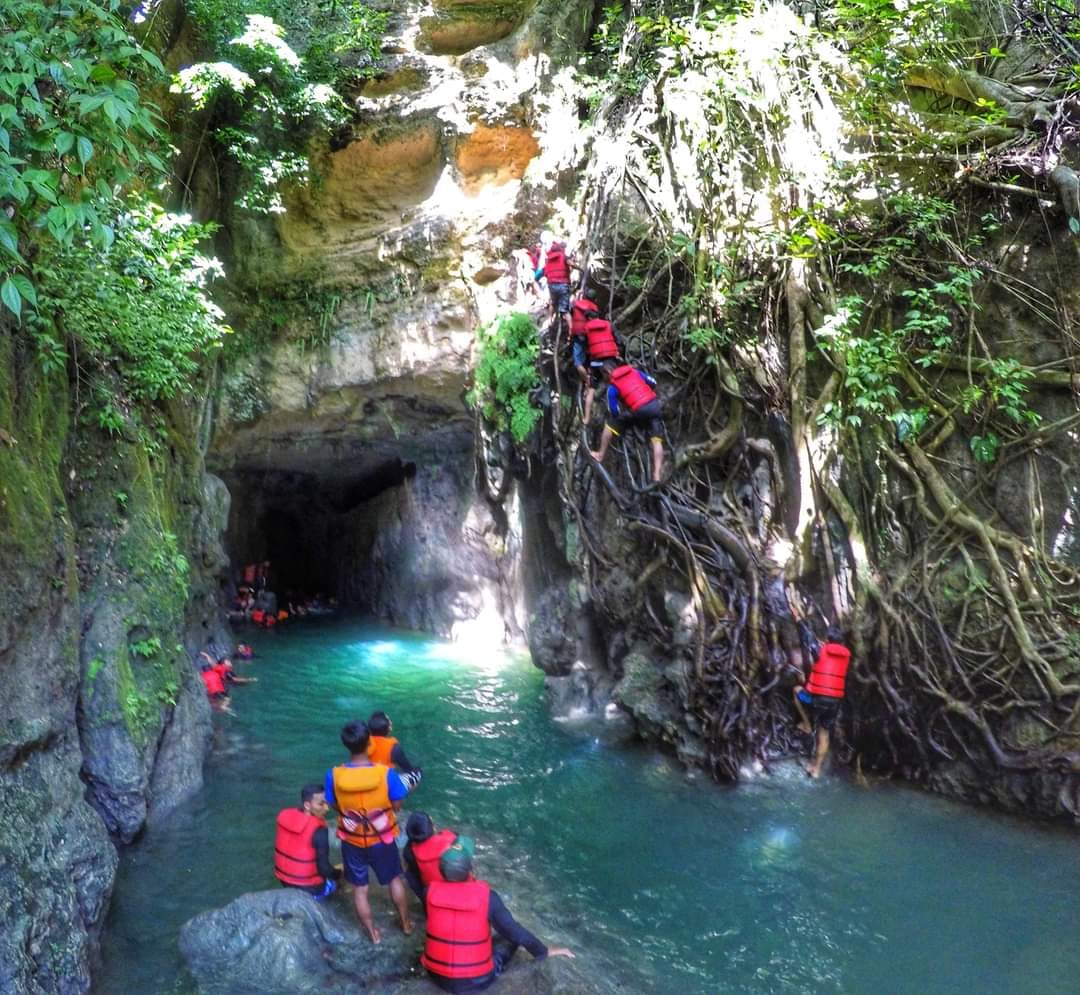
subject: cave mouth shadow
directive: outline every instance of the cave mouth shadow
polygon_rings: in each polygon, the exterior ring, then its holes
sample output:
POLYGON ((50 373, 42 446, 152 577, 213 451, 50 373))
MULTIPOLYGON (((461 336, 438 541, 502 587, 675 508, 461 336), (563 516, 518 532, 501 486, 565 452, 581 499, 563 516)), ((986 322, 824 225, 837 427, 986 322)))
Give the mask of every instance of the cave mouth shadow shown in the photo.
POLYGON ((257 468, 233 470, 222 474, 232 498, 225 540, 233 582, 240 583, 245 565, 270 561, 269 586, 281 600, 318 594, 340 597, 348 586, 344 579, 355 566, 356 543, 341 541, 347 529, 355 532, 356 522, 371 518, 373 535, 380 501, 417 475, 417 463, 393 457, 345 470, 330 467, 327 472, 307 472, 257 468))

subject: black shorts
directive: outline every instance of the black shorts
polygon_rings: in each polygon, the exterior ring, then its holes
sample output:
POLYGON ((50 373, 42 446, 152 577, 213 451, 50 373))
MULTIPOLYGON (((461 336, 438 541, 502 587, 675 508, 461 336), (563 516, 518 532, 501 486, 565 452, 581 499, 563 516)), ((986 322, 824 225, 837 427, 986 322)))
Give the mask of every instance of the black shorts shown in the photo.
POLYGON ((830 731, 835 725, 839 712, 842 699, 812 694, 804 690, 799 693, 799 700, 809 707, 811 717, 816 727, 830 731))
POLYGON ((664 434, 664 426, 662 416, 662 409, 659 399, 654 399, 635 411, 624 414, 618 420, 617 424, 618 430, 623 431, 632 427, 640 427, 646 430, 651 438, 662 439, 664 434))

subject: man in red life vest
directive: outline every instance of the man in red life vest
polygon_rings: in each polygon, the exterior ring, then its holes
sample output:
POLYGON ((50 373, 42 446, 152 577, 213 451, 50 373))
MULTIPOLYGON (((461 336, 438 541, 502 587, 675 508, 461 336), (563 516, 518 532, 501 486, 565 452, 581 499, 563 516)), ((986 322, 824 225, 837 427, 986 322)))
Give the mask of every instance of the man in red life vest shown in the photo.
POLYGON ((551 231, 544 231, 541 237, 541 252, 538 259, 534 275, 538 282, 543 276, 547 280, 551 303, 556 315, 556 325, 561 327, 563 315, 568 315, 570 311, 570 288, 571 270, 580 268, 567 255, 565 243, 556 240, 551 231))
POLYGON ((369 869, 373 869, 380 884, 388 887, 391 898, 398 912, 403 933, 411 934, 413 926, 408 912, 408 902, 396 840, 397 825, 396 814, 409 791, 394 768, 372 763, 368 758, 369 732, 366 722, 355 720, 344 725, 340 739, 350 754, 349 761, 328 771, 325 782, 326 801, 339 812, 338 835, 341 842, 345 878, 353 885, 353 898, 356 915, 375 944, 381 942, 381 932, 374 926, 368 894, 369 869))
POLYGON ((317 899, 325 898, 334 893, 341 870, 330 864, 328 831, 325 819, 328 809, 323 787, 317 784, 308 784, 302 788, 300 808, 286 808, 277 815, 276 826, 274 868, 275 875, 283 885, 306 891, 317 899))
POLYGON ((660 482, 664 461, 662 408, 655 391, 656 381, 651 377, 627 364, 620 364, 610 359, 604 361, 601 370, 602 381, 608 383, 607 400, 610 416, 602 433, 599 450, 590 454, 599 463, 603 463, 612 438, 627 428, 639 425, 649 432, 652 455, 652 482, 660 482))
POLYGON ((200 677, 203 682, 212 708, 232 715, 229 705, 229 696, 222 673, 218 665, 211 666, 203 661, 200 670, 200 677))
POLYGON ((403 851, 403 861, 405 878, 416 895, 423 900, 428 885, 434 880, 444 881, 440 868, 440 857, 457 840, 457 834, 448 828, 437 832, 429 814, 422 812, 413 812, 406 823, 406 834, 408 842, 403 851))
POLYGON ((816 725, 816 747, 813 761, 806 768, 810 777, 819 778, 830 748, 830 733, 836 721, 845 692, 846 675, 850 661, 850 651, 843 643, 844 633, 838 626, 828 626, 824 643, 819 645, 804 621, 800 618, 798 625, 816 659, 805 684, 794 687, 794 702, 801 719, 797 729, 810 735, 816 725))
POLYGON ((399 741, 392 735, 393 723, 384 711, 376 711, 369 717, 368 724, 369 734, 368 759, 374 763, 395 768, 410 791, 414 790, 424 774, 421 768, 411 763, 399 741))
POLYGON ((457 993, 478 991, 490 986, 503 971, 519 945, 525 947, 536 959, 553 956, 574 958, 574 954, 567 948, 549 948, 514 920, 497 893, 485 882, 476 880, 471 873, 475 844, 470 837, 459 836, 440 858, 440 870, 444 880, 430 882, 426 892, 426 939, 421 961, 434 984, 446 992, 457 993), (498 943, 493 940, 492 929, 500 935, 498 943))

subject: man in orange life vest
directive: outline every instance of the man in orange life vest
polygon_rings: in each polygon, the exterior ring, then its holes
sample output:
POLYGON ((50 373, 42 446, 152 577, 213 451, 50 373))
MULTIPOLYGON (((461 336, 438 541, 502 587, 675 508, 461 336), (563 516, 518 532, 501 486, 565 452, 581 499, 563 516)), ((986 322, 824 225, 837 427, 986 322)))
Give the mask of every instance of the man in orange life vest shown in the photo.
POLYGON ((323 787, 317 784, 308 784, 302 788, 300 808, 286 808, 277 815, 276 826, 274 867, 276 876, 283 885, 307 891, 318 899, 334 894, 341 871, 330 864, 328 831, 325 819, 328 809, 323 787))
POLYGON ((441 856, 456 840, 457 834, 447 828, 437 832, 429 814, 422 812, 413 812, 406 823, 406 835, 409 841, 402 852, 405 878, 416 895, 423 900, 428 885, 434 880, 444 881, 439 865, 441 856))
POLYGON ((366 722, 355 720, 344 725, 340 739, 350 755, 349 761, 328 771, 325 782, 326 801, 340 813, 337 835, 341 841, 345 879, 353 885, 354 905, 358 918, 375 944, 381 941, 380 931, 374 926, 368 894, 368 869, 373 869, 380 884, 389 888, 390 895, 398 912, 403 933, 410 934, 412 929, 396 836, 397 827, 396 814, 409 790, 394 768, 372 763, 368 758, 369 732, 366 722))
POLYGON ((476 880, 471 873, 475 844, 470 837, 459 836, 440 858, 440 869, 444 880, 430 882, 426 892, 426 939, 421 961, 433 982, 444 991, 455 993, 479 991, 490 986, 503 971, 519 945, 525 947, 536 959, 553 956, 574 958, 568 948, 550 948, 514 920, 497 893, 485 882, 476 880), (493 941, 492 928, 501 938, 497 943, 493 941))
POLYGON ((422 769, 410 762, 398 740, 392 736, 393 723, 384 711, 375 711, 369 718, 368 723, 369 735, 368 758, 371 762, 395 768, 410 791, 414 790, 422 778, 422 769))
POLYGON ((652 482, 660 482, 664 461, 662 408, 655 391, 656 380, 626 364, 618 364, 613 360, 604 360, 601 375, 604 382, 608 383, 607 400, 610 417, 602 433, 599 450, 590 454, 599 463, 603 463, 612 438, 618 436, 622 430, 637 425, 644 427, 649 433, 652 453, 652 482))
POLYGON ((815 756, 806 769, 810 777, 819 778, 830 748, 830 733, 836 721, 845 692, 846 675, 850 661, 850 650, 843 645, 844 632, 838 627, 830 625, 826 631, 825 642, 819 645, 805 621, 798 619, 799 628, 816 659, 806 684, 794 687, 794 702, 801 719, 798 728, 809 735, 812 731, 811 717, 806 710, 808 706, 817 730, 815 756))

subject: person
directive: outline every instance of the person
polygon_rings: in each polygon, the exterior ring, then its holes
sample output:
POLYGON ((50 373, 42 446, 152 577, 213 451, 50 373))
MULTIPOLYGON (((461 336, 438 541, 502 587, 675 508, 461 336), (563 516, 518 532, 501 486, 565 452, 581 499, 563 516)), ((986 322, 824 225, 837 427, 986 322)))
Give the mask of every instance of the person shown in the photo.
POLYGON ((589 289, 584 291, 580 297, 571 302, 570 313, 570 333, 572 341, 572 358, 583 384, 583 391, 588 389, 589 374, 587 364, 587 339, 586 326, 589 320, 600 317, 600 310, 595 301, 595 290, 589 289))
POLYGON ((234 672, 232 663, 227 658, 217 665, 212 669, 219 673, 226 687, 233 685, 248 684, 257 682, 259 678, 253 677, 240 677, 234 672))
POLYGON ((505 969, 518 946, 523 946, 537 959, 548 957, 575 957, 568 948, 548 947, 530 932, 515 921, 497 893, 485 882, 474 878, 471 872, 475 845, 471 837, 459 836, 441 856, 439 865, 444 881, 431 881, 426 890, 426 938, 421 961, 434 984, 444 991, 455 993, 479 991, 490 986, 505 969), (492 929, 500 936, 499 942, 493 942, 492 929))
POLYGON ((406 823, 406 834, 408 841, 403 851, 404 876, 415 894, 422 900, 429 884, 434 880, 444 881, 439 865, 440 857, 456 840, 457 834, 447 828, 436 833, 434 824, 429 815, 423 812, 413 812, 406 823))
POLYGON ((316 784, 307 784, 302 789, 300 806, 283 809, 277 816, 275 841, 274 872, 282 885, 303 890, 319 899, 329 897, 336 889, 341 870, 331 865, 329 858, 329 835, 325 818, 328 808, 323 786, 316 784))
POLYGON ((652 482, 660 482, 664 460, 662 407, 654 389, 656 380, 625 363, 620 365, 612 360, 604 360, 601 370, 602 381, 608 384, 607 400, 610 417, 603 430, 599 450, 590 453, 599 464, 603 463, 612 438, 618 436, 621 430, 637 425, 645 427, 650 435, 652 455, 652 482))
POLYGON ((199 673, 205 687, 208 699, 212 708, 232 715, 229 700, 229 694, 223 676, 217 665, 212 667, 203 660, 201 664, 199 673))
POLYGON ((794 703, 801 720, 797 728, 807 734, 812 734, 816 726, 816 745, 814 757, 805 769, 811 778, 819 778, 830 749, 831 731, 835 724, 845 692, 846 677, 851 655, 850 650, 843 645, 844 633, 838 626, 831 625, 826 629, 825 642, 819 645, 805 621, 800 617, 796 623, 816 658, 805 685, 799 684, 793 690, 794 703))
POLYGON ((594 317, 585 323, 585 344, 589 365, 585 373, 583 387, 585 394, 583 418, 586 426, 590 423, 593 400, 593 390, 601 374, 604 362, 618 360, 620 349, 612 324, 604 318, 594 317))
POLYGON ((255 656, 253 648, 248 644, 240 643, 236 649, 236 654, 239 659, 244 660, 251 660, 255 656))
POLYGON ((353 885, 353 899, 357 916, 375 944, 381 941, 380 931, 374 926, 368 894, 369 869, 373 869, 380 884, 388 887, 404 933, 411 934, 412 929, 398 848, 395 841, 397 828, 396 813, 409 790, 394 769, 368 760, 369 732, 367 724, 360 720, 352 720, 341 729, 341 740, 349 754, 349 761, 326 772, 325 800, 340 813, 337 835, 341 841, 345 880, 353 885))
POLYGON ((578 269, 577 265, 568 257, 564 243, 556 240, 551 231, 544 231, 541 236, 541 251, 538 258, 534 275, 537 281, 542 277, 546 278, 552 307, 555 313, 556 328, 562 325, 563 315, 570 313, 570 289, 571 269, 578 269))
POLYGON ((397 738, 392 736, 393 723, 384 711, 376 711, 369 717, 368 726, 370 737, 368 749, 368 759, 374 763, 396 768, 410 791, 414 789, 422 777, 422 769, 414 765, 410 762, 397 738))

